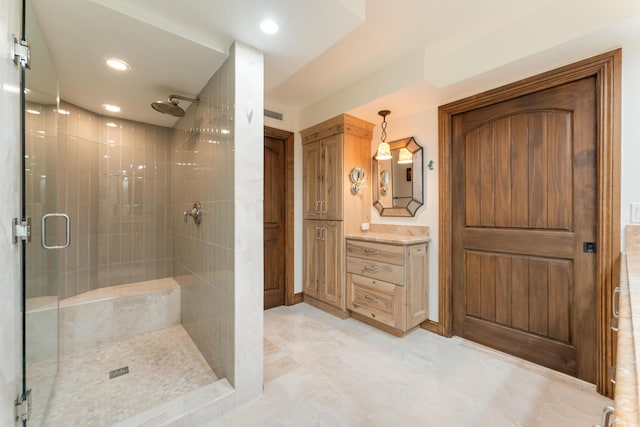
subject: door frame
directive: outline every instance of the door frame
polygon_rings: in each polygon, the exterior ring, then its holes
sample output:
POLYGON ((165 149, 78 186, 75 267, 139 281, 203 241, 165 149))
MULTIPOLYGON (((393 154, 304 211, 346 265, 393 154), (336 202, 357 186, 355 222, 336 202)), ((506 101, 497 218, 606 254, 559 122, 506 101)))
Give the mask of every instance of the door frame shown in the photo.
POLYGON ((284 221, 285 227, 285 306, 293 305, 302 301, 296 299, 294 291, 294 191, 294 133, 266 126, 264 126, 264 137, 270 137, 284 140, 285 150, 285 217, 284 221))
POLYGON ((453 308, 452 281, 452 221, 450 213, 452 206, 452 116, 458 114, 588 77, 596 77, 596 96, 597 192, 596 196, 597 212, 596 295, 596 384, 598 393, 611 397, 614 388, 608 378, 607 369, 614 364, 613 334, 608 325, 611 314, 612 291, 620 282, 620 163, 621 149, 620 132, 621 110, 621 68, 622 52, 620 48, 600 55, 447 104, 439 107, 439 254, 439 323, 425 325, 428 329, 448 337, 452 335, 453 308))

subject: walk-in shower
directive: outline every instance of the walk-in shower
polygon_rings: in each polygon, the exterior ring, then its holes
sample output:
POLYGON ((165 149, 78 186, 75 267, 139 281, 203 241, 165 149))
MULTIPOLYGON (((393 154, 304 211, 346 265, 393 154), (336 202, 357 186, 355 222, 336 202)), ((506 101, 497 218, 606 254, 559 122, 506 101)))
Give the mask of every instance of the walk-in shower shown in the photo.
MULTIPOLYGON (((48 52, 33 12, 26 19, 37 62, 26 74, 24 197, 27 213, 32 219, 32 242, 26 246, 24 389, 32 389, 32 410, 27 426, 110 425, 120 423, 136 425, 184 417, 190 402, 199 399, 203 408, 233 393, 234 339, 233 299, 234 283, 233 258, 233 179, 233 161, 233 132, 216 135, 216 145, 208 142, 214 138, 192 127, 197 121, 212 128, 214 119, 201 114, 214 109, 195 109, 201 98, 176 95, 151 105, 158 111, 182 118, 171 128, 106 116, 59 99, 52 58, 42 56, 48 52), (188 101, 195 107, 183 110, 177 100, 188 101), (40 230, 41 218, 46 219, 47 230, 40 230), (224 170, 229 176, 209 176, 224 170), (219 182, 213 193, 209 182, 219 182)), ((234 74, 224 64, 218 77, 214 76, 202 93, 219 114, 215 119, 217 128, 232 129, 234 74)))
POLYGON ((230 47, 228 59, 215 70, 194 99, 173 95, 157 109, 180 117, 171 128, 127 119, 126 113, 104 113, 101 108, 74 104, 72 89, 58 95, 55 59, 45 54, 55 28, 43 26, 50 34, 39 34, 36 16, 50 4, 43 0, 25 18, 32 50, 32 67, 27 72, 24 108, 25 150, 23 200, 32 225, 30 244, 25 242, 24 273, 24 381, 20 388, 21 397, 31 390, 31 418, 27 420, 27 403, 20 405, 27 426, 112 425, 197 425, 258 395, 262 389, 262 303, 263 118, 244 109, 248 105, 263 111, 263 53, 240 43, 230 47), (66 217, 52 214, 68 214, 70 247, 50 250, 66 243, 66 217), (40 225, 43 217, 47 219, 44 239, 40 225), (192 103, 183 110, 178 100, 192 103))

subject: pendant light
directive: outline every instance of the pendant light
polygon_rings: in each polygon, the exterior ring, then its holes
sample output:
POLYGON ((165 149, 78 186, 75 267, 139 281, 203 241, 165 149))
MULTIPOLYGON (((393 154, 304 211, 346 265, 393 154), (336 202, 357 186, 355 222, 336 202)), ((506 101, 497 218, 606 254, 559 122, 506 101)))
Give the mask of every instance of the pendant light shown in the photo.
POLYGON ((376 160, 387 160, 392 158, 389 144, 385 142, 386 138, 386 129, 387 125, 386 120, 386 116, 390 114, 390 110, 382 110, 377 113, 383 117, 383 121, 381 125, 381 142, 379 143, 376 156, 375 155, 376 160))
POLYGON ((403 147, 399 152, 397 164, 409 164, 413 163, 413 156, 411 152, 405 147, 403 147))

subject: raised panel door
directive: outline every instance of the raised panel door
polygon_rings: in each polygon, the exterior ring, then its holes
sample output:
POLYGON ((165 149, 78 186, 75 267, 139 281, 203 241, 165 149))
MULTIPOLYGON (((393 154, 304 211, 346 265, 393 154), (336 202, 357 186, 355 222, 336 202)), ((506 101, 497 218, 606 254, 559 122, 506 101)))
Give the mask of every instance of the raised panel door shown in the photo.
POLYGON ((407 258, 406 269, 407 281, 406 285, 407 291, 407 320, 408 322, 407 329, 415 326, 426 320, 428 307, 427 296, 428 264, 428 245, 424 244, 412 246, 407 248, 408 253, 407 258))
POLYGON ((344 308, 343 287, 344 289, 344 259, 342 222, 338 221, 322 221, 321 238, 320 243, 322 247, 321 252, 322 262, 320 265, 324 272, 320 287, 321 291, 322 299, 326 302, 340 308, 344 308))
POLYGON ((308 219, 320 219, 321 215, 320 211, 321 189, 321 169, 322 145, 319 141, 303 145, 303 218, 308 219))
POLYGON ((303 264, 303 288, 304 294, 317 298, 320 296, 319 287, 318 269, 320 268, 320 249, 321 249, 319 237, 320 229, 320 221, 304 220, 304 227, 303 264))
POLYGON ((454 169, 461 172, 454 175, 453 220, 453 252, 454 332, 461 336, 592 382, 595 378, 596 324, 595 256, 582 250, 582 243, 595 241, 596 150, 595 79, 588 78, 454 116, 452 124, 454 169))
POLYGON ((347 178, 343 176, 343 134, 337 134, 322 140, 321 167, 320 175, 321 179, 320 195, 321 203, 322 219, 333 220, 343 220, 343 179, 347 178))

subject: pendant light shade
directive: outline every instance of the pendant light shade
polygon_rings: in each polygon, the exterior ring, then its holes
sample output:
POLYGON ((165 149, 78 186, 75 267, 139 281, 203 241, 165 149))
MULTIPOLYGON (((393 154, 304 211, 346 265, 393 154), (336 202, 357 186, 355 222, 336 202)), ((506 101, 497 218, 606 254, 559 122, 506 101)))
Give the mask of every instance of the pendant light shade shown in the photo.
POLYGON ((398 158, 398 164, 409 164, 413 163, 413 156, 411 152, 405 147, 400 150, 398 158))
POLYGON ((389 144, 385 142, 381 142, 378 146, 377 153, 375 157, 378 160, 387 160, 392 158, 392 157, 389 144))
POLYGON ((386 120, 386 116, 390 114, 390 110, 383 110, 378 112, 379 115, 383 117, 383 121, 381 125, 381 141, 378 146, 377 152, 375 156, 376 160, 388 160, 392 158, 391 152, 389 144, 385 142, 386 138, 386 129, 387 125, 386 120))

